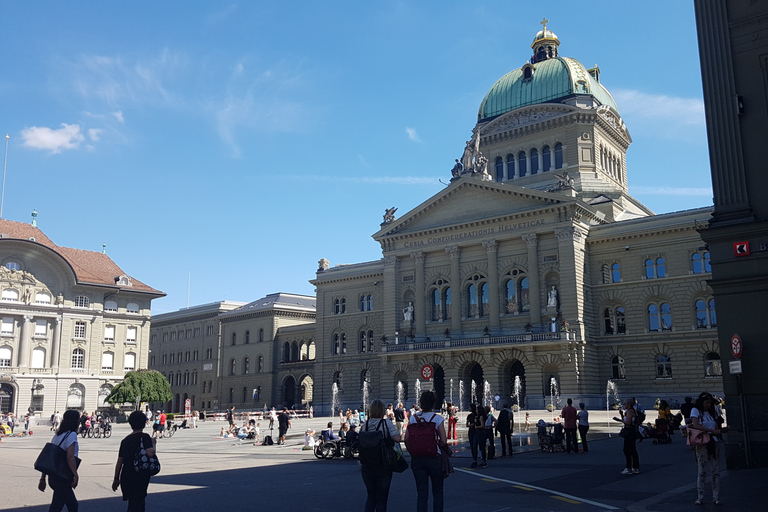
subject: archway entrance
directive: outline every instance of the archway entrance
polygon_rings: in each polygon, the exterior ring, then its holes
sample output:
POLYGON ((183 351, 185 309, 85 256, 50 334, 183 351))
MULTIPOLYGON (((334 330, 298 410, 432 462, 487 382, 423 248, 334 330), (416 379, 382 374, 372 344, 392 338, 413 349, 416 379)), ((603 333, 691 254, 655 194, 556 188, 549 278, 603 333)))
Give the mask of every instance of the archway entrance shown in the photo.
POLYGON ((545 404, 552 404, 555 410, 560 410, 562 406, 560 398, 561 391, 559 373, 559 369, 557 365, 553 363, 548 363, 542 367, 542 378, 543 376, 542 389, 544 394, 545 404))
POLYGON ((295 405, 296 401, 296 380, 292 375, 286 378, 284 385, 284 392, 283 401, 285 407, 291 408, 295 405))
POLYGON ((466 377, 462 380, 464 384, 464 388, 465 404, 462 404, 462 410, 467 410, 470 403, 483 404, 483 389, 484 385, 483 368, 479 363, 473 363, 466 371, 466 377))
POLYGON ((502 388, 506 396, 503 397, 505 402, 511 405, 516 405, 521 408, 527 408, 526 393, 525 367, 520 361, 516 360, 507 363, 504 367, 502 377, 502 388), (507 397, 509 397, 509 401, 507 402, 507 397))
POLYGON ((0 387, 0 413, 7 414, 13 411, 14 405, 14 400, 15 394, 13 386, 6 384, 2 384, 0 387))
POLYGON ((433 381, 434 385, 434 391, 436 398, 435 410, 441 408, 444 400, 446 400, 445 374, 444 369, 439 365, 435 364, 433 365, 434 371, 433 381))

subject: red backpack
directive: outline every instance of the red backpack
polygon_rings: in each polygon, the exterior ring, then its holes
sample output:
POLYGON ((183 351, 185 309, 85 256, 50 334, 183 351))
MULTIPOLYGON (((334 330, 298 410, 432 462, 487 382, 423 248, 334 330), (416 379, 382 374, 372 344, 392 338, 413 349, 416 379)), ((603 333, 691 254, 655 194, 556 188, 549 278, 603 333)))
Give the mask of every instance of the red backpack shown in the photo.
POLYGON ((406 444, 408 451, 412 457, 434 457, 438 455, 438 449, 436 425, 432 419, 434 419, 434 412, 431 421, 427 421, 420 415, 414 415, 416 423, 409 423, 407 429, 407 440, 406 444))

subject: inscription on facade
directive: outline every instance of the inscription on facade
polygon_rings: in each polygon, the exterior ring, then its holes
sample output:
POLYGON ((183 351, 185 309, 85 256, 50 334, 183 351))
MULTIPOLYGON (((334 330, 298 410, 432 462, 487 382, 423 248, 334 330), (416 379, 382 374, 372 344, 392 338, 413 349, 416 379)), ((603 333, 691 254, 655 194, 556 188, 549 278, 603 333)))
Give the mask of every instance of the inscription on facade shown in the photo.
POLYGON ((414 276, 412 275, 406 275, 402 277, 402 281, 405 282, 410 282, 414 281, 414 276))
POLYGON ((543 219, 500 225, 497 227, 493 227, 476 230, 450 235, 435 237, 430 237, 425 240, 403 242, 403 248, 412 248, 421 246, 448 243, 500 233, 504 233, 528 228, 538 226, 545 224, 543 219))

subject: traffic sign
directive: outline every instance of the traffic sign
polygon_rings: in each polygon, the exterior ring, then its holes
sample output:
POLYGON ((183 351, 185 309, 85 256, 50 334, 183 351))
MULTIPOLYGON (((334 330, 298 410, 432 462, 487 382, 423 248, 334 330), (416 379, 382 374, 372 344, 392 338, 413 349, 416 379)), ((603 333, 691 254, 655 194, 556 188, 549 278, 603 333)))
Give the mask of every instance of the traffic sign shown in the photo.
POLYGON ((743 342, 738 334, 734 334, 731 338, 730 345, 731 352, 734 358, 738 359, 742 355, 743 349, 743 342))
POLYGON ((422 366, 421 371, 421 375, 424 380, 429 380, 433 378, 434 374, 434 370, 432 366, 428 364, 426 364, 422 366))
POLYGON ((734 254, 735 257, 750 256, 750 245, 749 241, 744 241, 742 242, 737 242, 733 244, 734 254))
POLYGON ((735 361, 729 361, 729 370, 731 374, 741 374, 742 372, 742 367, 740 359, 735 361))

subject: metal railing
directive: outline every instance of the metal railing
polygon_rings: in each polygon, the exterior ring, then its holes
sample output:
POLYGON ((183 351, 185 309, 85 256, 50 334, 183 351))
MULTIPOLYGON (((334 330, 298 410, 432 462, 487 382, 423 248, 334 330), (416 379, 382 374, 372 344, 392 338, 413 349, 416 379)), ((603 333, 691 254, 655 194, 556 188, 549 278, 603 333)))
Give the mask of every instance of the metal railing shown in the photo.
POLYGON ((407 341, 402 343, 381 345, 381 352, 425 351, 442 350, 448 350, 458 348, 491 345, 500 345, 558 341, 576 341, 576 332, 567 331, 557 332, 527 333, 515 335, 499 336, 488 336, 460 339, 447 339, 439 341, 407 341))

